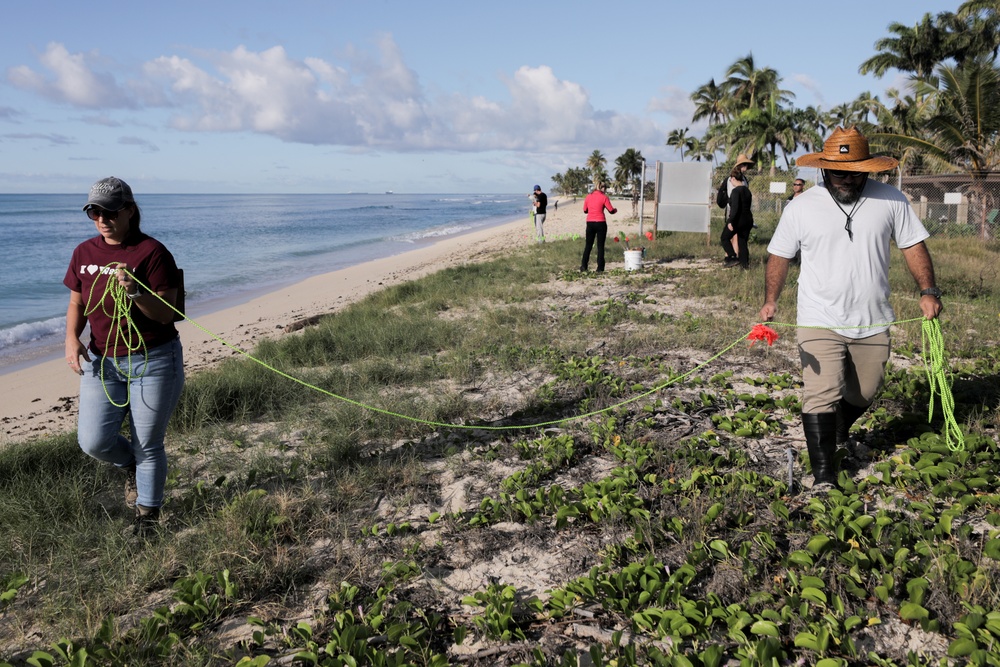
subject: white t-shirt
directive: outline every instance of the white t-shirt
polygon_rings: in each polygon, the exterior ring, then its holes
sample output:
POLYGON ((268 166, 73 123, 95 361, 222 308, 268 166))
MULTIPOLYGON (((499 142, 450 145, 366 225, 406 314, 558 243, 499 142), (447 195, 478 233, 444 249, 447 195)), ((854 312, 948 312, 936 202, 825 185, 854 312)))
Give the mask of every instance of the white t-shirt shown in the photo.
POLYGON ((768 253, 789 259, 801 251, 801 268, 799 278, 797 323, 802 326, 827 327, 848 338, 864 338, 887 330, 895 317, 889 301, 890 239, 900 248, 908 248, 928 238, 929 234, 902 193, 891 186, 869 179, 857 205, 838 205, 825 187, 814 187, 788 202, 768 247, 768 253), (846 230, 847 215, 851 210, 853 241, 846 230))

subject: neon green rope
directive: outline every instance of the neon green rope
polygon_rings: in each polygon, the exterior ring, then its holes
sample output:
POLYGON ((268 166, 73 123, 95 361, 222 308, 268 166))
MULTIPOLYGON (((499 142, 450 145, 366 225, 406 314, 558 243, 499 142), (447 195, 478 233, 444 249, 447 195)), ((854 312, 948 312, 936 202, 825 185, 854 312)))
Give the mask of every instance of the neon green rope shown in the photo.
MULTIPOLYGON (((670 379, 640 394, 602 409, 562 419, 526 425, 496 426, 479 426, 439 422, 421 419, 377 407, 339 395, 290 375, 274 367, 233 345, 187 316, 143 284, 132 274, 133 279, 150 294, 157 297, 175 313, 224 346, 253 362, 295 383, 333 398, 372 412, 434 427, 474 430, 525 430, 568 423, 612 411, 658 392, 686 378, 722 356, 734 347, 747 339, 747 333, 730 343, 719 352, 682 375, 670 379)), ((768 326, 827 329, 864 328, 874 328, 927 320, 920 317, 893 322, 869 325, 865 327, 848 326, 840 327, 824 327, 802 326, 794 324, 768 322, 768 326)), ((953 406, 950 390, 943 382, 938 390, 942 395, 942 406, 948 416, 953 406), (947 391, 947 404, 944 396, 947 391)), ((944 352, 943 343, 937 346, 939 364, 943 366, 944 352)), ((954 429, 960 439, 958 449, 964 448, 964 440, 956 425, 954 429)), ((940 332, 938 320, 933 320, 938 326, 938 336, 940 332)), ((938 378, 944 378, 942 370, 938 378)), ((933 411, 933 394, 931 407, 933 411)))
POLYGON ((928 422, 933 418, 935 394, 939 395, 944 423, 943 434, 947 445, 951 451, 963 451, 965 446, 964 437, 954 417, 954 399, 951 392, 951 385, 945 371, 946 360, 942 333, 940 323, 937 319, 928 320, 924 319, 922 325, 922 347, 930 394, 928 422))
MULTIPOLYGON (((713 356, 682 375, 673 378, 645 392, 600 410, 552 421, 525 425, 497 426, 482 426, 448 423, 421 419, 366 404, 337 394, 290 375, 253 356, 249 353, 229 343, 219 336, 175 308, 165 300, 147 288, 147 292, 159 298, 172 310, 204 333, 240 355, 280 376, 307 388, 352 405, 381 414, 413 422, 436 427, 473 430, 524 430, 567 423, 611 411, 651 395, 683 379, 717 359, 741 342, 745 340, 745 336, 737 339, 713 356)), ((136 279, 142 288, 146 287, 136 279)))
POLYGON ((99 309, 113 322, 107 336, 101 360, 101 382, 109 402, 119 408, 129 405, 131 397, 131 380, 142 376, 142 373, 133 374, 132 352, 142 349, 144 360, 148 357, 145 342, 140 331, 130 316, 131 300, 127 298, 125 290, 114 277, 118 262, 102 267, 100 275, 107 276, 103 290, 95 302, 94 295, 99 281, 95 280, 91 285, 84 311, 85 317, 89 317, 99 309), (108 391, 105 376, 105 362, 108 356, 108 350, 116 350, 120 342, 127 349, 126 398, 123 404, 116 403, 108 391), (110 311, 105 300, 109 295, 111 299, 110 311))

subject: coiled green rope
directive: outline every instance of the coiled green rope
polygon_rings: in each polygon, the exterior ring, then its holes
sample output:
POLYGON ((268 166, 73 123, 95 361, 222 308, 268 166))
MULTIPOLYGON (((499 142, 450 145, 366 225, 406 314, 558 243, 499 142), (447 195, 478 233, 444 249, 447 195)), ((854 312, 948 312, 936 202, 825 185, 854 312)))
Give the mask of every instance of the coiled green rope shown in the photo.
POLYGON ((148 355, 142 335, 130 315, 131 300, 126 296, 126 291, 114 277, 115 273, 118 269, 118 262, 102 267, 101 275, 109 276, 99 297, 95 302, 94 295, 99 281, 95 280, 91 285, 83 315, 88 317, 99 309, 117 325, 110 328, 106 339, 101 362, 101 380, 106 396, 111 404, 120 408, 129 406, 131 395, 131 380, 142 376, 142 373, 133 374, 132 353, 142 348, 144 361, 148 355), (127 350, 127 368, 124 374, 126 378, 126 398, 124 403, 117 404, 108 391, 105 379, 105 361, 108 355, 108 350, 115 350, 120 342, 127 350), (111 299, 110 311, 104 300, 110 295, 111 299))
POLYGON ((945 371, 946 360, 942 334, 939 319, 924 319, 922 323, 922 348, 930 394, 928 422, 932 420, 934 411, 935 395, 939 396, 944 423, 943 436, 948 447, 953 451, 964 451, 964 437, 954 417, 954 399, 951 392, 951 385, 945 371))

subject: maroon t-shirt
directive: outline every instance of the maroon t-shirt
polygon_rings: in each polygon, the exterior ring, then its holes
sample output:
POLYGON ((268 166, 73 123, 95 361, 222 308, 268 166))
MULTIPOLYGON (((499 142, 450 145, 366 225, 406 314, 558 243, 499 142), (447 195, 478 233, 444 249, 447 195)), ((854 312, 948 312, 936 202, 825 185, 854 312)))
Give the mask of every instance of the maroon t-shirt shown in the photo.
MULTIPOLYGON (((162 243, 144 234, 129 236, 121 245, 110 245, 99 235, 80 244, 74 251, 63 283, 71 290, 81 293, 91 332, 91 338, 88 349, 98 355, 120 357, 129 355, 129 334, 123 317, 120 323, 113 321, 114 305, 112 297, 106 291, 108 280, 115 281, 116 263, 124 263, 139 282, 155 292, 179 287, 179 273, 173 257, 162 243), (105 351, 108 341, 116 348, 105 351), (103 303, 93 303, 103 298, 103 303)), ((147 318, 136 305, 131 303, 129 313, 134 324, 141 334, 147 350, 173 340, 178 335, 173 322, 163 324, 147 318)), ((130 350, 133 354, 142 349, 130 350)))

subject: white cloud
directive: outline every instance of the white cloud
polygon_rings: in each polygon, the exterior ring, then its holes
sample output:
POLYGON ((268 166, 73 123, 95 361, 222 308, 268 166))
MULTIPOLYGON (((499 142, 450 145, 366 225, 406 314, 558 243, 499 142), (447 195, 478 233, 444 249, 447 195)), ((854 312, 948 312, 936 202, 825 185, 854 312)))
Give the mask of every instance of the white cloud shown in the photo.
POLYGON ((825 105, 825 100, 823 95, 821 86, 811 77, 805 74, 794 74, 789 78, 810 93, 816 101, 815 106, 820 107, 825 105))
POLYGON ((138 146, 145 153, 151 153, 158 152, 160 149, 156 145, 149 141, 140 137, 128 136, 124 136, 117 141, 121 145, 125 145, 138 146))
POLYGON ((665 86, 663 90, 663 95, 651 100, 647 106, 647 110, 652 113, 663 113, 669 118, 667 125, 672 128, 681 128, 686 127, 698 129, 703 129, 708 127, 707 119, 693 124, 691 120, 695 110, 695 105, 690 97, 690 93, 676 86, 665 86))
POLYGON ((4 134, 2 139, 9 140, 18 140, 45 141, 54 146, 63 145, 72 145, 77 143, 75 139, 61 134, 27 133, 4 134))
POLYGON ((505 80, 510 102, 459 94, 442 94, 431 100, 417 73, 408 67, 391 35, 379 37, 375 54, 349 47, 342 65, 311 57, 295 60, 280 45, 256 53, 241 46, 229 52, 205 52, 186 57, 166 54, 142 65, 140 77, 119 83, 111 73, 99 70, 99 54, 69 54, 61 44, 51 44, 40 60, 41 72, 22 65, 8 70, 7 79, 14 86, 59 102, 87 108, 166 108, 172 110, 171 126, 184 132, 251 132, 275 137, 288 142, 342 146, 354 149, 404 151, 427 150, 483 151, 488 150, 530 150, 539 154, 587 146, 662 144, 663 130, 647 118, 594 109, 587 91, 581 84, 559 79, 550 67, 521 67, 505 80))
POLYGON ((8 81, 17 88, 34 92, 50 100, 87 108, 132 106, 129 95, 117 85, 112 74, 94 71, 99 59, 96 52, 81 54, 70 54, 62 44, 50 43, 40 58, 40 63, 50 72, 49 77, 38 73, 25 66, 11 67, 7 73, 8 81))

